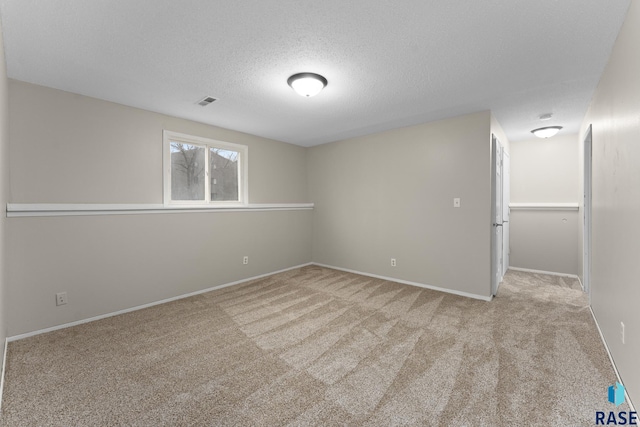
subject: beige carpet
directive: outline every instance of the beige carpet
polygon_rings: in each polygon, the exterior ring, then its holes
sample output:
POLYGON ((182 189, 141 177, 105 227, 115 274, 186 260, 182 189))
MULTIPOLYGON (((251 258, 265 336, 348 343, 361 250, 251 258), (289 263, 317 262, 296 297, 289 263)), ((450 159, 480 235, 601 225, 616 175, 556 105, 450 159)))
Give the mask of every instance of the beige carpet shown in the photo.
MULTIPOLYGON (((123 315, 14 342, 9 344, 2 418, 5 426, 206 426, 353 425, 502 426, 525 425, 556 426, 589 426, 595 424, 595 412, 616 409, 607 400, 607 388, 616 378, 578 284, 570 279, 509 271, 497 297, 489 303, 314 266, 310 266, 228 288, 123 315)), ((617 410, 629 410, 626 403, 617 410)))

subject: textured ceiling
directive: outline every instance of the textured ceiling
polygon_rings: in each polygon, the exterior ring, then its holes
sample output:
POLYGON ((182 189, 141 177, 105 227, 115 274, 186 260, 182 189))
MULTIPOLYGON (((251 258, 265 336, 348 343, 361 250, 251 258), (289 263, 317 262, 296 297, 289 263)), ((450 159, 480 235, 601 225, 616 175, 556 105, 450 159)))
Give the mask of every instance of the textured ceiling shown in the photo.
POLYGON ((565 133, 577 132, 631 0, 393 0, 275 0, 231 1, 205 0, 4 0, 0 2, 8 72, 12 78, 301 145, 309 146, 490 108, 512 141, 531 138, 530 129, 544 125, 563 125, 565 133), (330 84, 314 98, 299 97, 285 82, 291 74, 308 71, 324 74, 330 84), (196 103, 208 94, 219 100, 204 108, 196 103), (542 124, 537 116, 553 112, 554 118, 542 124))

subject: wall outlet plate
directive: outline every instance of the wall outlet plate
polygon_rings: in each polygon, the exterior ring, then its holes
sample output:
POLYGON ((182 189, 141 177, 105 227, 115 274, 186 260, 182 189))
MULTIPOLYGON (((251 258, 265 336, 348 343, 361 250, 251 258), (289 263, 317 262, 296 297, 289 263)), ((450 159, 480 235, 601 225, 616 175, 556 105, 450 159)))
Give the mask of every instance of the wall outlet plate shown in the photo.
POLYGON ((67 304, 68 300, 67 296, 67 292, 61 292, 56 294, 56 306, 59 306, 67 304))

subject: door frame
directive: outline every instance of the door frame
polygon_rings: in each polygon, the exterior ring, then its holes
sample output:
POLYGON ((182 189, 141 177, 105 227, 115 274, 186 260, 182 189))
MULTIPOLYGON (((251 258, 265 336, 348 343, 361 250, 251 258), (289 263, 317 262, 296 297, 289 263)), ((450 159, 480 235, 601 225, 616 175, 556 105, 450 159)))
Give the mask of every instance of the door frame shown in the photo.
POLYGON ((502 250, 503 254, 503 261, 502 276, 504 277, 509 267, 510 261, 510 154, 502 147, 502 197, 503 203, 502 208, 503 216, 502 214, 503 232, 503 246, 502 250))
POLYGON ((584 291, 590 296, 591 280, 591 259, 592 237, 592 176, 593 172, 592 167, 592 125, 589 125, 585 136, 583 139, 583 156, 584 160, 583 167, 583 277, 582 283, 584 291))

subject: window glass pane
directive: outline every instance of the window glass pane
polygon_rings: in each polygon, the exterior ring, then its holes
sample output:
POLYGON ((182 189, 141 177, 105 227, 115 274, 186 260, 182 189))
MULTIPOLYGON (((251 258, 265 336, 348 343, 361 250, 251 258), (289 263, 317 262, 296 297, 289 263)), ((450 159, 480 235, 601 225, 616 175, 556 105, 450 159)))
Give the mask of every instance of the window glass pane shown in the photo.
POLYGON ((170 142, 171 162, 171 196, 172 200, 205 200, 205 148, 193 145, 175 142, 170 142))
POLYGON ((210 148, 210 162, 209 166, 210 176, 211 201, 239 201, 238 184, 238 168, 239 152, 217 148, 210 148))

